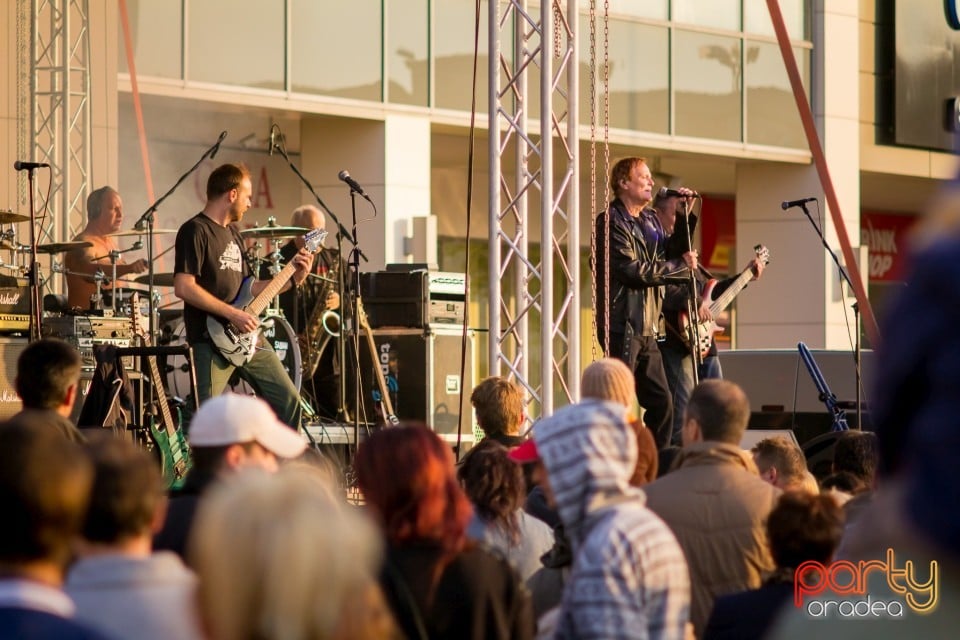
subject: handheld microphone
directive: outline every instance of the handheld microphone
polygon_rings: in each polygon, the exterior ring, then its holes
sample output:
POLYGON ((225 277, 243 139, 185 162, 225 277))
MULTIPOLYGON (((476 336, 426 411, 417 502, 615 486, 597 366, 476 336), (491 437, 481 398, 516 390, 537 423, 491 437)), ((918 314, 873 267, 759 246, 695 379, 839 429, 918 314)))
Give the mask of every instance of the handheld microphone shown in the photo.
POLYGON ((783 201, 781 204, 782 209, 786 210, 790 208, 803 205, 809 202, 817 201, 817 198, 813 197, 809 197, 801 199, 792 201, 783 201))
POLYGON ((670 189, 666 187, 661 187, 658 192, 657 195, 662 198, 671 197, 693 197, 700 198, 699 193, 695 191, 691 194, 684 194, 679 191, 674 189, 670 189))
POLYGON ((221 133, 211 152, 210 157, 211 161, 215 157, 218 151, 219 151, 220 145, 227 135, 227 131, 225 130, 221 132, 221 133))
POLYGON ((269 141, 268 155, 273 157, 274 153, 276 144, 276 129, 275 125, 271 127, 269 141))
POLYGON ((349 185, 352 190, 369 201, 369 197, 365 193, 361 186, 352 178, 347 170, 341 170, 338 175, 339 179, 349 185))
POLYGON ((15 161, 14 165, 14 169, 18 171, 25 170, 31 170, 44 167, 48 168, 51 166, 47 163, 45 163, 22 161, 15 161))

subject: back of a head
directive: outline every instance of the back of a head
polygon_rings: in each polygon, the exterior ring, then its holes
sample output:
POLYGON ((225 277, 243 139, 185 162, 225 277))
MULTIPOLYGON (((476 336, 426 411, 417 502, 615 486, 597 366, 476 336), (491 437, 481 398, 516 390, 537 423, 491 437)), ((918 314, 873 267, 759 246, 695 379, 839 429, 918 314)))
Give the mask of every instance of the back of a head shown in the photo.
POLYGON ((512 532, 514 523, 513 515, 522 506, 525 496, 525 487, 522 468, 508 457, 508 450, 501 444, 493 440, 485 439, 472 448, 463 459, 457 471, 457 476, 462 484, 466 494, 483 520, 499 525, 512 532))
POLYGON ((33 429, 29 425, 0 424, 0 502, 5 512, 3 524, 0 528, 0 567, 13 572, 18 564, 42 561, 65 565, 69 557, 71 542, 80 531, 86 511, 93 478, 92 466, 81 448, 53 431, 33 429))
POLYGON ((583 399, 590 398, 613 401, 620 404, 632 410, 636 402, 635 379, 628 366, 616 358, 603 358, 590 364, 583 372, 581 382, 581 395, 583 399))
POLYGON ((508 379, 498 376, 492 376, 481 381, 474 389, 471 395, 471 401, 476 413, 476 417, 480 427, 488 435, 504 433, 511 434, 519 425, 524 411, 524 394, 521 387, 508 379))
POLYGON ((876 434, 866 431, 849 430, 842 433, 835 443, 833 462, 833 472, 847 471, 855 475, 859 478, 870 488, 873 484, 879 460, 879 450, 876 434))
POLYGON ((329 497, 329 490, 317 474, 284 469, 277 474, 266 474, 259 470, 244 470, 232 482, 215 485, 201 502, 190 541, 188 558, 200 577, 198 599, 202 618, 211 638, 325 638, 372 637, 356 631, 370 624, 369 596, 380 561, 380 542, 374 526, 357 511, 342 508, 329 497))
POLYGON ((797 484, 804 482, 804 474, 807 470, 806 463, 803 453, 791 440, 779 436, 761 440, 751 449, 759 471, 762 475, 772 468, 777 469, 778 479, 778 486, 797 484))
POLYGON ((826 564, 830 561, 840 542, 844 527, 844 512, 836 500, 831 495, 792 491, 783 493, 767 519, 767 532, 772 555, 777 567, 794 569, 806 561, 816 561, 826 564))
POLYGON ((714 441, 738 445, 746 429, 750 418, 750 408, 748 399, 742 389, 736 384, 728 380, 718 379, 708 379, 701 382, 692 392, 686 408, 687 419, 695 419, 699 424, 702 436, 705 441, 714 441))
POLYGON ((212 171, 208 178, 207 183, 206 194, 208 200, 214 200, 234 189, 239 187, 244 179, 250 177, 249 171, 244 165, 228 164, 223 164, 212 171))
POLYGON ((455 475, 452 451, 437 435, 424 425, 402 425, 377 431, 361 444, 355 458, 357 481, 366 502, 380 523, 389 542, 398 545, 420 542, 435 543, 449 550, 459 550, 463 545, 466 528, 472 512, 469 502, 459 485, 455 475))
POLYGON ((23 401, 24 407, 35 409, 55 409, 62 405, 69 387, 78 383, 81 372, 81 358, 76 348, 62 340, 46 338, 29 344, 20 355, 17 362, 16 390, 23 401))
POLYGON ((116 544, 136 537, 150 534, 157 510, 164 496, 163 480, 155 462, 148 454, 131 443, 108 434, 94 439, 86 446, 93 463, 95 474, 92 492, 83 530, 83 537, 88 541, 103 544, 116 544))

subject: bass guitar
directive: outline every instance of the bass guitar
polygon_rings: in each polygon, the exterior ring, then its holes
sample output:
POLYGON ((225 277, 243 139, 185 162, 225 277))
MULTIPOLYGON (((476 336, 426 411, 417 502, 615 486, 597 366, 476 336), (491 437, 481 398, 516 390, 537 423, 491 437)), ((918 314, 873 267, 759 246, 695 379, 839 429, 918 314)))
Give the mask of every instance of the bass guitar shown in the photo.
MULTIPOLYGON (((150 380, 156 394, 159 414, 159 425, 156 415, 152 417, 149 427, 150 436, 160 456, 162 473, 169 489, 179 488, 191 466, 189 448, 179 423, 179 419, 175 420, 171 411, 155 356, 146 356, 150 374, 150 380)), ((139 338, 143 347, 152 347, 148 329, 143 325, 143 319, 139 313, 139 294, 135 293, 131 296, 131 315, 133 334, 139 338)))
MULTIPOLYGON (((259 329, 243 334, 227 320, 218 316, 207 314, 207 330, 214 345, 224 357, 235 366, 240 366, 251 360, 256 351, 259 329)), ((243 280, 239 292, 231 304, 235 308, 241 309, 258 318, 292 276, 297 268, 291 260, 255 298, 252 293, 252 288, 255 278, 251 275, 243 280)), ((304 246, 311 254, 319 251, 328 232, 321 229, 314 229, 303 236, 304 246)))
POLYGON ((387 426, 394 426, 399 424, 399 420, 395 414, 389 391, 378 356, 373 334, 368 322, 362 303, 358 295, 356 302, 358 321, 365 334, 370 352, 380 395, 381 412, 387 426))
MULTIPOLYGON (((714 320, 706 320, 699 323, 697 330, 699 353, 704 357, 708 354, 715 334, 723 331, 723 328, 718 326, 716 320, 719 314, 727 308, 753 277, 752 269, 747 266, 718 298, 710 303, 709 309, 714 320)), ((679 332, 686 346, 690 348, 691 332, 691 322, 687 313, 683 310, 679 316, 679 332)), ((769 250, 760 244, 754 247, 757 259, 765 265, 769 263, 770 255, 769 250)), ((702 300, 711 301, 713 291, 719 280, 711 279, 706 285, 702 294, 702 300)))

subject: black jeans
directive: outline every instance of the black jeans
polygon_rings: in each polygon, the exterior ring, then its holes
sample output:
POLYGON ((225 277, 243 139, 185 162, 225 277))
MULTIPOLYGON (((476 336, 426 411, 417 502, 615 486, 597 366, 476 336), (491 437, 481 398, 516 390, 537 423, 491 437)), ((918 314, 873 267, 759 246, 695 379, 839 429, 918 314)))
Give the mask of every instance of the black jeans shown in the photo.
MULTIPOLYGON (((670 444, 673 418, 673 404, 672 397, 667 381, 662 358, 656 338, 652 336, 643 337, 635 336, 630 351, 630 361, 625 362, 634 371, 637 398, 640 405, 645 411, 643 421, 653 433, 658 449, 662 449, 670 444)), ((612 334, 610 345, 613 355, 623 352, 618 346, 623 344, 624 335, 612 334)))

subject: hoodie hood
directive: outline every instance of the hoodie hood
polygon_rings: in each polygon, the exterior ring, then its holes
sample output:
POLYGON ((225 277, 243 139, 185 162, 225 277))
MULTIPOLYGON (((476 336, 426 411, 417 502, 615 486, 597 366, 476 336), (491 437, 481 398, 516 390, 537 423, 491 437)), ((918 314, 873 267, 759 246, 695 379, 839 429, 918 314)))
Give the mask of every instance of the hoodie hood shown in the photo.
POLYGON ((618 403, 591 399, 561 408, 551 416, 538 422, 534 429, 534 440, 548 474, 550 485, 556 500, 558 513, 567 533, 575 546, 585 534, 591 517, 605 507, 629 499, 644 502, 644 494, 629 483, 637 461, 637 445, 635 437, 627 422, 627 409, 618 403))

